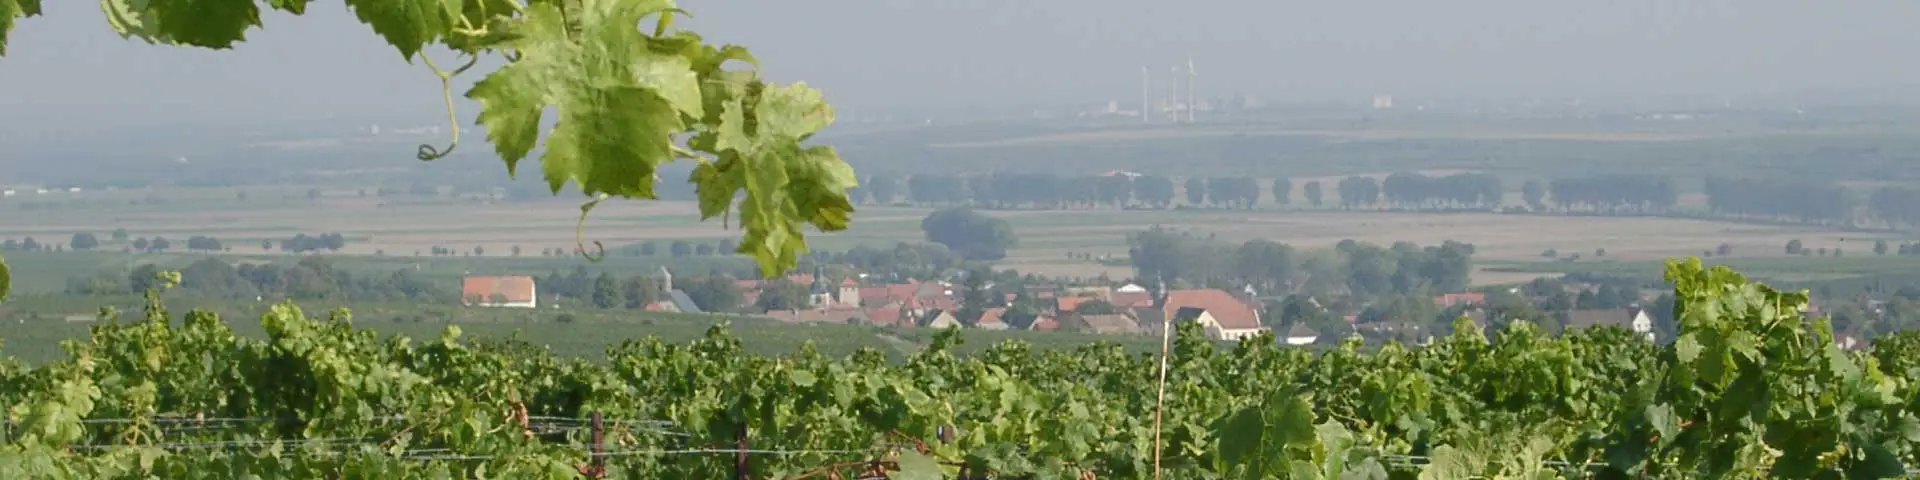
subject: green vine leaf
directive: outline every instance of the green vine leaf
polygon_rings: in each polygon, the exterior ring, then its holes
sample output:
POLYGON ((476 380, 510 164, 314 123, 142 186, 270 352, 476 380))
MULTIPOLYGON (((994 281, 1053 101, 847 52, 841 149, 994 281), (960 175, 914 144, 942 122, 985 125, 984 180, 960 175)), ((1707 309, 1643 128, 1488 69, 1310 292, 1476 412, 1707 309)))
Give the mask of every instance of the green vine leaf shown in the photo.
POLYGON ((357 17, 398 50, 403 58, 410 60, 425 46, 446 36, 462 14, 463 0, 348 0, 347 4, 357 17))
POLYGON ((10 293, 10 270, 5 262, 4 257, 0 257, 0 302, 3 302, 10 293))
POLYGON ((14 25, 18 19, 40 15, 41 9, 41 0, 0 0, 0 57, 4 57, 7 50, 7 39, 14 25))
MULTIPOLYGON (((101 6, 111 26, 124 38, 139 38, 151 43, 172 45, 180 44, 213 49, 226 49, 245 39, 246 30, 261 25, 260 12, 254 0, 102 0, 101 6)), ((291 1, 283 0, 274 3, 275 7, 285 5, 285 10, 304 9, 304 4, 298 5, 291 1)))
POLYGON ((903 450, 900 454, 898 461, 899 470, 897 474, 889 477, 898 480, 941 480, 944 476, 940 465, 932 458, 912 450, 903 450))
POLYGON ((465 94, 482 105, 479 119, 512 173, 534 146, 543 109, 557 106, 559 120, 550 135, 541 162, 549 187, 557 192, 567 181, 575 181, 587 195, 602 193, 628 198, 652 198, 655 166, 671 159, 672 135, 687 128, 669 101, 639 79, 639 63, 653 54, 645 48, 646 39, 636 26, 641 19, 660 10, 659 3, 600 1, 586 1, 572 19, 552 4, 530 5, 523 20, 512 24, 513 40, 506 45, 522 57, 488 75, 465 94), (569 20, 579 22, 579 36, 591 41, 576 41, 569 33, 569 20))

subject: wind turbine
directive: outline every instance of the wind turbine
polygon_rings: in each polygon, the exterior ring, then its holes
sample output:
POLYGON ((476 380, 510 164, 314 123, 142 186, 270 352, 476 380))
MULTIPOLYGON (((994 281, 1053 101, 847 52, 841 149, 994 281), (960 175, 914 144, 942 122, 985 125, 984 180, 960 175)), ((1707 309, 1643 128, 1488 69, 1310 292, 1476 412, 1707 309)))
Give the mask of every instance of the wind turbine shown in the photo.
POLYGON ((1179 84, 1179 69, 1178 65, 1169 67, 1170 75, 1173 79, 1170 86, 1169 97, 1169 113, 1173 123, 1179 123, 1180 119, 1179 110, 1180 105, 1179 84))
POLYGON ((1194 64, 1190 53, 1187 60, 1188 82, 1187 123, 1195 123, 1195 112, 1197 109, 1197 100, 1195 96, 1194 86, 1197 75, 1194 69, 1194 64))
POLYGON ((1142 85, 1143 93, 1140 113, 1143 123, 1150 123, 1150 70, 1148 66, 1142 65, 1142 85))

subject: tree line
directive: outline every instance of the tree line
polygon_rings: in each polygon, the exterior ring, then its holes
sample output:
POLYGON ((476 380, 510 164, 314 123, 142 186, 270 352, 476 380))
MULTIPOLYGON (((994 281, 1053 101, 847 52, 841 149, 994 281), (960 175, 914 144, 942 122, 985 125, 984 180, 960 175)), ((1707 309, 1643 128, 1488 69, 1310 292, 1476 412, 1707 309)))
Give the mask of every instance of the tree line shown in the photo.
MULTIPOLYGON (((369 302, 398 301, 448 303, 457 300, 457 293, 444 285, 420 277, 410 269, 403 268, 386 275, 358 275, 336 268, 324 257, 304 257, 291 266, 243 263, 237 266, 216 258, 202 258, 179 270, 180 280, 177 291, 202 297, 252 300, 256 298, 369 302)), ((123 276, 107 274, 69 279, 66 292, 78 295, 111 295, 143 292, 156 286, 156 275, 162 268, 150 263, 137 266, 123 276)))
POLYGON ((1130 254, 1138 280, 1237 291, 1250 286, 1260 295, 1282 295, 1293 293, 1328 296, 1373 296, 1462 291, 1467 288, 1472 267, 1473 245, 1449 240, 1441 245, 1423 247, 1404 241, 1387 247, 1350 240, 1342 241, 1330 251, 1304 251, 1271 240, 1255 239, 1236 245, 1184 231, 1156 227, 1129 236, 1130 254))
POLYGON ((1754 179, 1709 177, 1704 184, 1709 206, 1717 215, 1817 223, 1849 220, 1852 216, 1853 207, 1844 188, 1835 184, 1793 179, 1754 179))
MULTIPOLYGON (((901 201, 924 206, 971 206, 1000 209, 1047 209, 1109 207, 1171 208, 1176 200, 1184 198, 1187 205, 1229 208, 1253 208, 1266 191, 1255 177, 1191 177, 1178 184, 1171 177, 1152 175, 1132 175, 1120 173, 1076 177, 1047 173, 995 172, 981 175, 919 174, 909 176, 877 175, 868 178, 860 188, 849 193, 855 201, 889 204, 901 201)), ((1273 197, 1286 204, 1291 185, 1281 178, 1272 185, 1285 190, 1273 197)))
POLYGON ((1760 179, 1709 177, 1704 185, 1709 207, 1718 215, 1776 221, 1827 224, 1853 224, 1863 221, 1878 220, 1890 226, 1920 227, 1920 188, 1904 186, 1883 186, 1861 195, 1835 183, 1796 179, 1760 179))
MULTIPOLYGON (((325 233, 312 236, 302 233, 281 241, 278 245, 281 251, 293 253, 304 253, 322 250, 333 251, 338 251, 345 246, 345 237, 338 233, 325 233)), ((263 250, 271 248, 271 242, 263 239, 262 244, 263 250)))
MULTIPOLYGON (((1552 205, 1562 212, 1589 212, 1607 214, 1635 214, 1666 213, 1678 204, 1679 190, 1672 180, 1664 176, 1632 174, 1606 174, 1586 177, 1554 179, 1549 184, 1552 205)), ((1530 198, 1529 191, 1523 187, 1523 195, 1529 203, 1537 203, 1540 199, 1530 198)))
MULTIPOLYGON (((666 299, 662 286, 653 275, 616 276, 608 272, 591 275, 584 266, 579 266, 566 275, 556 271, 535 280, 537 292, 544 297, 567 299, 605 309, 643 309, 656 302, 666 299)), ((742 306, 744 295, 733 278, 716 274, 674 276, 672 288, 683 291, 704 312, 735 312, 742 306)))
MULTIPOLYGON (((58 252, 70 249, 74 251, 88 251, 100 248, 102 244, 95 234, 82 232, 74 234, 65 245, 52 242, 42 242, 30 237, 0 241, 0 251, 13 252, 58 252)), ((146 237, 139 237, 128 243, 124 250, 130 252, 144 252, 148 253, 163 252, 173 248, 173 242, 162 236, 155 236, 150 239, 146 237)), ((209 252, 218 252, 228 249, 221 242, 211 237, 195 235, 187 240, 186 247, 188 251, 209 252)), ((125 241, 124 236, 115 240, 125 241)), ((117 231, 117 235, 125 231, 117 231)))

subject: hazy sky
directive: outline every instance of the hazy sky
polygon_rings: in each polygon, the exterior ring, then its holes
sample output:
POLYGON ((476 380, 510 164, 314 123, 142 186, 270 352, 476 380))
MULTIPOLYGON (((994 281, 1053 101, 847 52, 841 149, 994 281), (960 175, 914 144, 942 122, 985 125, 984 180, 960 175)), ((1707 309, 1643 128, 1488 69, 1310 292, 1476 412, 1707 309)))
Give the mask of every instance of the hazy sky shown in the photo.
MULTIPOLYGON (((1801 0, 1352 0, 1307 2, 1279 0, 827 0, 683 0, 708 38, 745 44, 755 50, 774 79, 810 81, 845 109, 996 104, 1138 101, 1141 64, 1153 64, 1156 84, 1165 87, 1166 68, 1194 55, 1203 95, 1242 92, 1273 99, 1351 99, 1359 102, 1377 91, 1412 96, 1492 96, 1766 92, 1810 88, 1848 88, 1920 83, 1920 63, 1900 55, 1920 43, 1920 3, 1890 0, 1812 2, 1801 0)), ((436 117, 437 85, 423 67, 407 65, 334 1, 317 2, 305 19, 275 15, 236 52, 216 52, 150 46, 113 35, 93 1, 47 1, 48 16, 23 22, 10 39, 10 56, 0 60, 0 127, 114 118, 133 123, 232 124, 402 115, 428 124, 436 117)))

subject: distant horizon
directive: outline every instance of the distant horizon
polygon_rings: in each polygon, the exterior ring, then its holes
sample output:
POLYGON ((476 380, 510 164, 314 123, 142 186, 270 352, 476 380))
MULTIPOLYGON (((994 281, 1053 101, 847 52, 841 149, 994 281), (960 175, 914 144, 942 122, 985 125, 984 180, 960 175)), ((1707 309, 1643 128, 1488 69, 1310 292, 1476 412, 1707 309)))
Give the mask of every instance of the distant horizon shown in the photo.
MULTIPOLYGON (((1920 81, 1920 67, 1882 54, 1920 41, 1908 19, 1920 17, 1920 3, 1812 4, 1790 0, 1623 1, 1600 4, 1489 0, 1437 4, 1413 0, 1318 3, 1206 0, 1177 4, 1139 0, 978 1, 893 3, 880 0, 847 0, 822 4, 765 1, 719 2, 686 6, 694 16, 685 24, 712 41, 745 45, 761 60, 767 79, 808 82, 846 114, 961 111, 977 106, 1009 111, 1041 105, 1138 104, 1142 63, 1161 69, 1195 61, 1201 99, 1245 94, 1271 102, 1361 102, 1379 92, 1406 98, 1452 99, 1742 97, 1824 91, 1880 92, 1871 96, 1910 99, 1920 81)), ((276 12, 263 15, 264 26, 230 52, 147 45, 113 35, 95 3, 48 2, 44 16, 19 21, 0 69, 0 128, 64 128, 68 125, 174 125, 234 128, 302 123, 310 119, 380 117, 429 120, 439 115, 438 84, 422 65, 410 65, 340 4, 316 4, 302 19, 276 12)), ((461 99, 461 114, 470 121, 475 106, 461 99)), ((480 75, 455 80, 459 92, 480 75)), ((1162 72, 1153 86, 1167 86, 1162 72)))

